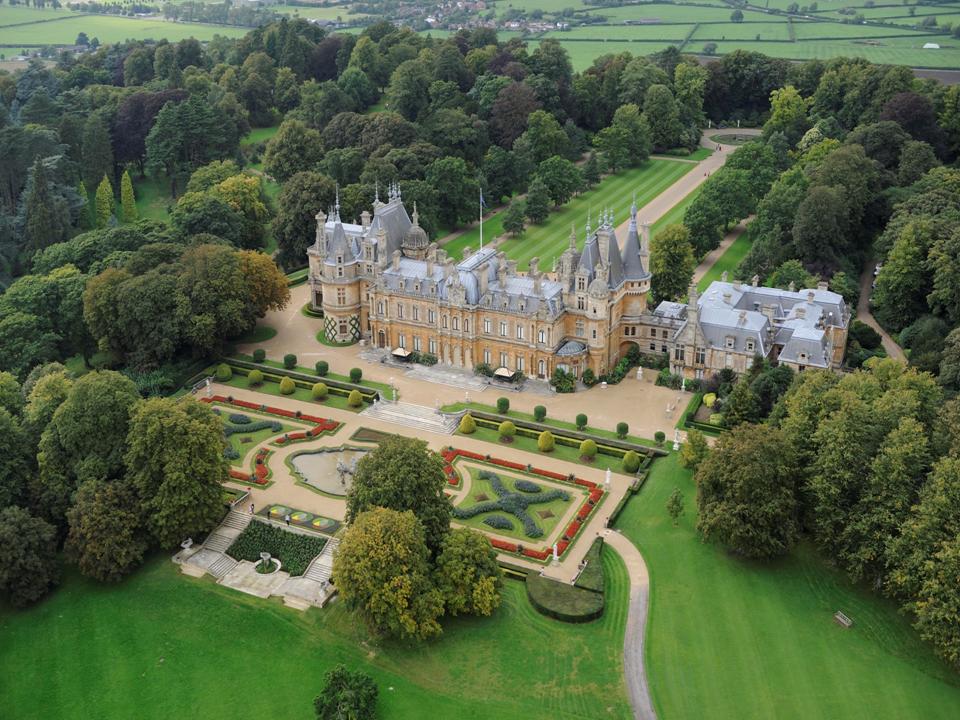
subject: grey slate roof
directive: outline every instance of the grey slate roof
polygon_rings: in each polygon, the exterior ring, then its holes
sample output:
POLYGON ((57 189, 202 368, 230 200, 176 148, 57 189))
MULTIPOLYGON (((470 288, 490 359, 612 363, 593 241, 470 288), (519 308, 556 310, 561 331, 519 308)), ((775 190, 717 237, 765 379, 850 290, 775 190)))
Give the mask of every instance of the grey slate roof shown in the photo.
POLYGON ((631 219, 628 227, 628 231, 622 253, 622 258, 624 279, 628 281, 635 281, 647 279, 651 276, 649 272, 644 266, 640 252, 640 242, 636 219, 635 206, 631 213, 631 219))

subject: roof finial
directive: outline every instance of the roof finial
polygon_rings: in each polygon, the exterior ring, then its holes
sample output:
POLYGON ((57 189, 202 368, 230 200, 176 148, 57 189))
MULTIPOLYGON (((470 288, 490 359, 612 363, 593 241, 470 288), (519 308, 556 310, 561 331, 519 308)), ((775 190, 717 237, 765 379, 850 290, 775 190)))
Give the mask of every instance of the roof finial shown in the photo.
POLYGON ((335 204, 334 211, 335 220, 338 221, 340 220, 340 211, 339 188, 339 183, 337 183, 335 187, 335 204))
POLYGON ((375 192, 374 205, 379 204, 379 179, 377 174, 375 181, 375 192))
POLYGON ((636 203, 636 190, 634 190, 632 203, 630 211, 631 216, 635 218, 638 211, 636 203))
POLYGON ((415 199, 413 208, 412 221, 414 226, 418 226, 418 216, 417 203, 415 199))
POLYGON ((592 206, 588 206, 588 212, 585 229, 586 231, 586 235, 589 236, 591 229, 591 224, 592 206))

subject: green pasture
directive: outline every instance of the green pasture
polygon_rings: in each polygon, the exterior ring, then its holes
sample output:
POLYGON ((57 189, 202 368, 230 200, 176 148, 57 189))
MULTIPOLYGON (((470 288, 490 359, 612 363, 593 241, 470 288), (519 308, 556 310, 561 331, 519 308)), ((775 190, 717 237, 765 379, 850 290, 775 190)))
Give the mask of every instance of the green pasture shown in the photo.
POLYGON ((142 178, 138 177, 136 173, 132 173, 131 177, 133 182, 137 208, 140 218, 167 222, 169 218, 169 210, 175 203, 170 194, 170 182, 165 178, 156 178, 149 176, 142 178))
MULTIPOLYGON (((543 532, 542 539, 531 539, 525 534, 522 523, 514 516, 504 511, 486 513, 465 519, 456 519, 455 522, 469 526, 480 531, 513 538, 522 542, 541 541, 549 537, 572 503, 581 503, 586 494, 572 486, 563 486, 563 490, 568 493, 568 499, 557 498, 549 502, 530 505, 527 509, 528 514, 543 532), (493 528, 482 521, 491 515, 498 515, 512 522, 512 530, 493 528)), ((468 470, 471 482, 470 491, 456 506, 464 511, 482 502, 493 501, 499 499, 488 480, 480 478, 478 470, 472 467, 468 470)), ((514 486, 516 477, 497 469, 491 471, 498 475, 507 489, 535 501, 538 494, 527 494, 518 492, 514 486)), ((545 492, 558 488, 553 485, 540 482, 534 482, 545 492)))
POLYGON ((605 207, 613 210, 615 226, 625 221, 635 193, 638 207, 643 207, 681 177, 696 167, 695 163, 658 159, 652 159, 640 166, 606 177, 593 189, 575 198, 551 214, 544 225, 530 225, 522 237, 505 239, 500 246, 509 258, 516 260, 520 269, 526 269, 531 258, 539 256, 541 269, 550 269, 552 262, 568 247, 572 223, 576 231, 578 248, 583 246, 585 224, 589 215, 595 228, 599 214, 605 207))
POLYGON ((694 22, 687 25, 681 24, 659 25, 596 25, 579 27, 566 31, 557 30, 546 33, 544 37, 565 41, 571 44, 576 41, 603 40, 625 40, 629 41, 644 40, 650 41, 657 40, 673 40, 682 41, 693 28, 694 22))
POLYGON ((339 18, 344 22, 348 22, 356 16, 351 16, 351 7, 346 4, 342 5, 323 6, 317 5, 310 6, 288 5, 276 5, 269 8, 277 13, 295 15, 305 19, 336 20, 339 18))
POLYGON ((20 23, 28 23, 53 20, 55 18, 74 17, 78 14, 66 8, 55 9, 51 7, 43 9, 19 6, 0 5, 0 27, 20 23))
MULTIPOLYGON (((852 40, 810 40, 794 43, 748 42, 727 41, 717 43, 717 54, 722 55, 740 49, 762 53, 775 57, 799 60, 821 59, 826 60, 836 57, 862 57, 871 62, 883 64, 952 69, 960 68, 960 42, 947 36, 919 36, 915 38, 885 38, 877 41, 881 45, 871 45, 852 40), (923 50, 922 45, 927 42, 941 43, 941 50, 923 50)), ((687 52, 700 52, 702 44, 697 42, 687 45, 687 52)))
POLYGON ((761 40, 789 40, 789 31, 788 24, 784 22, 767 22, 763 23, 747 23, 737 24, 733 23, 719 24, 703 24, 699 26, 689 42, 693 43, 709 41, 716 41, 721 39, 736 40, 754 40, 758 35, 761 40))
POLYGON ((870 25, 813 22, 794 23, 795 34, 798 42, 806 39, 829 38, 877 38, 889 36, 915 36, 925 41, 929 34, 917 32, 903 27, 891 27, 870 25))
POLYGON ((192 37, 201 40, 210 40, 216 35, 239 37, 246 35, 250 28, 194 23, 178 23, 159 20, 73 13, 74 16, 52 22, 35 23, 28 25, 0 27, 0 44, 52 45, 73 44, 80 32, 86 32, 91 39, 97 37, 102 44, 119 42, 129 39, 166 39, 173 42, 192 37))
MULTIPOLYGON (((637 22, 641 20, 655 19, 663 23, 729 23, 730 16, 734 8, 718 3, 711 5, 679 5, 671 3, 644 3, 635 5, 628 5, 620 7, 594 7, 586 14, 604 16, 609 23, 637 22)), ((743 10, 745 23, 775 21, 786 22, 786 16, 771 15, 762 12, 743 10)))
POLYGON ((51 598, 24 612, 0 608, 0 658, 5 720, 56 718, 63 720, 165 720, 190 716, 207 720, 251 720, 314 717, 313 699, 321 689, 324 673, 339 663, 371 674, 379 687, 378 717, 399 720, 434 718, 577 720, 600 717, 615 720, 631 719, 623 677, 622 657, 629 582, 624 565, 613 551, 605 548, 602 557, 607 588, 604 617, 588 624, 564 624, 538 614, 528 602, 523 583, 508 580, 503 591, 503 604, 491 618, 444 618, 441 638, 421 644, 377 640, 339 603, 303 613, 283 606, 279 599, 263 600, 215 584, 211 578, 195 579, 181 575, 166 553, 151 558, 146 566, 118 585, 97 584, 70 572, 51 598))
POLYGON ((679 466, 677 453, 655 462, 648 481, 619 517, 615 525, 641 549, 651 578, 650 625, 647 629, 648 678, 660 720, 774 718, 785 720, 832 718, 839 720, 955 719, 960 702, 960 678, 936 659, 895 606, 864 587, 854 586, 804 544, 786 558, 768 563, 749 562, 701 541, 695 531, 695 486, 690 473, 679 466), (675 528, 664 506, 675 487, 683 492, 686 511, 675 528), (831 619, 839 608, 856 621, 852 629, 843 629, 831 619))

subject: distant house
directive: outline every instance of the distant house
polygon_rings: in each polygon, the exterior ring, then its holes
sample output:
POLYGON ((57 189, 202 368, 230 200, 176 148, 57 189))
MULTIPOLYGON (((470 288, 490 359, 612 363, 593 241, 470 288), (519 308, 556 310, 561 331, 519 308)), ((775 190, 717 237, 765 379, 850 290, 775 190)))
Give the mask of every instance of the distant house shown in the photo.
POLYGON ((940 45, 938 43, 928 42, 928 43, 923 44, 922 49, 940 49, 940 45))

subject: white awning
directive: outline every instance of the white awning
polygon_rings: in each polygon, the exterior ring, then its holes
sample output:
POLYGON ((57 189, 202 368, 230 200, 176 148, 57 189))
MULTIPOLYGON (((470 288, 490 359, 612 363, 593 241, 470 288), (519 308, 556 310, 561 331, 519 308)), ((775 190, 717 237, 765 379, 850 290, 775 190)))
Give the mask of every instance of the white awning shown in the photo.
POLYGON ((411 353, 407 349, 400 347, 396 347, 398 348, 393 349, 392 354, 394 356, 404 358, 408 357, 411 353))
POLYGON ((494 375, 495 377, 506 378, 512 378, 515 373, 505 367, 500 367, 495 370, 494 375))

